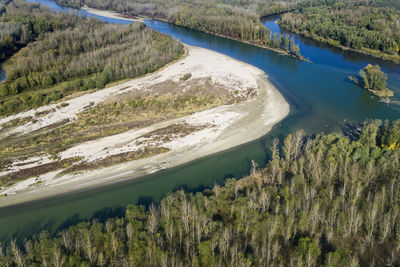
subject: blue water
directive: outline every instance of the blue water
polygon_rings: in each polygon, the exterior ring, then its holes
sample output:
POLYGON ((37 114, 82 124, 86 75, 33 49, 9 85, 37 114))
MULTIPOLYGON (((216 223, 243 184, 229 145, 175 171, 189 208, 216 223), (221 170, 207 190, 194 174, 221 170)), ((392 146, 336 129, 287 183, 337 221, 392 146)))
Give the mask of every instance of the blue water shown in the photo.
POLYGON ((394 87, 400 80, 400 74, 399 65, 395 64, 373 57, 365 55, 364 54, 342 49, 326 44, 320 43, 311 39, 303 37, 280 28, 280 27, 276 22, 280 17, 280 15, 276 15, 261 19, 264 25, 270 29, 273 33, 277 33, 281 35, 286 35, 293 39, 295 43, 299 45, 301 53, 304 57, 310 59, 314 64, 326 65, 348 71, 357 73, 360 69, 365 67, 368 64, 379 64, 385 72, 390 74, 389 82, 392 82, 394 87))
MULTIPOLYGON (((298 129, 303 129, 311 135, 323 132, 341 131, 343 125, 361 122, 367 119, 398 119, 400 114, 400 107, 396 103, 386 107, 370 94, 349 81, 348 76, 357 72, 368 63, 379 63, 388 74, 388 85, 395 93, 394 102, 398 101, 400 94, 400 69, 398 65, 394 65, 368 56, 327 46, 294 35, 295 42, 299 44, 303 55, 311 59, 313 63, 304 62, 290 57, 280 55, 272 51, 224 38, 183 28, 163 22, 149 20, 145 22, 149 27, 178 39, 187 44, 199 46, 222 53, 255 66, 265 71, 272 82, 289 102, 291 110, 290 115, 274 127, 271 132, 262 138, 241 146, 191 162, 187 164, 138 179, 80 192, 76 192, 52 198, 0 209, 0 237, 5 240, 11 237, 26 237, 45 229, 53 232, 80 221, 92 218, 103 218, 120 215, 127 204, 147 204, 153 201, 159 201, 166 193, 183 187, 192 191, 198 191, 211 186, 216 182, 221 182, 228 177, 240 177, 248 173, 252 159, 262 166, 267 162, 271 138, 281 138, 298 129)), ((41 0, 41 3, 49 6, 54 10, 71 12, 71 10, 60 6, 51 1, 41 0)), ((275 31, 284 34, 274 22, 276 18, 265 19, 265 24, 275 31)), ((130 21, 94 16, 107 22, 126 24, 130 21)), ((84 11, 79 11, 84 16, 93 16, 84 11)))
POLYGON ((0 69, 0 82, 3 81, 6 77, 5 72, 4 71, 0 69))
POLYGON ((26 0, 26 2, 37 3, 39 2, 43 5, 48 7, 54 11, 59 12, 63 12, 76 15, 85 17, 86 18, 90 17, 98 19, 104 21, 108 23, 117 24, 128 24, 133 22, 131 21, 122 19, 110 18, 97 15, 89 13, 88 11, 83 9, 79 10, 67 7, 62 6, 53 1, 47 0, 39 0, 41 1, 33 0, 26 0))

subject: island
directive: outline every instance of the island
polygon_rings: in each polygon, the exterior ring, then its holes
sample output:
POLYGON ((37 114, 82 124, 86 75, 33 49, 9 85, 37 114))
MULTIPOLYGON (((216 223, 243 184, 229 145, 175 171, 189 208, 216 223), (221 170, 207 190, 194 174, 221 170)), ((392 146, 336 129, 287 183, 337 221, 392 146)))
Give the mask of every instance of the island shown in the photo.
POLYGON ((387 77, 385 73, 381 69, 379 65, 374 65, 369 64, 358 72, 361 78, 361 81, 354 75, 350 76, 349 79, 370 92, 379 97, 383 99, 386 99, 393 96, 394 92, 386 87, 386 83, 387 77))

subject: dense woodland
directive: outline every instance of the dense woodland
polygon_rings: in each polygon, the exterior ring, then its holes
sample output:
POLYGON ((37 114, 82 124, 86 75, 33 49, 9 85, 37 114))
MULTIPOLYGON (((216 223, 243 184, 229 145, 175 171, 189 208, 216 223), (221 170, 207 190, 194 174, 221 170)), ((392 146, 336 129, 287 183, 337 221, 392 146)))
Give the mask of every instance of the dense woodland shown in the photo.
POLYGON ((84 222, 59 232, 55 238, 44 232, 32 240, 25 240, 22 247, 13 241, 3 246, 0 252, 0 261, 3 265, 64 266, 370 266, 398 266, 400 262, 400 120, 393 122, 370 121, 364 124, 355 140, 337 134, 319 135, 313 138, 305 138, 301 132, 289 135, 281 146, 274 142, 271 160, 267 166, 259 170, 254 169, 249 176, 240 180, 228 179, 224 186, 216 186, 201 193, 191 194, 180 191, 170 194, 157 206, 151 206, 148 211, 142 206, 128 205, 124 217, 108 219, 105 223, 98 221, 84 222))
MULTIPOLYGON (((260 17, 285 11, 292 10, 296 7, 303 6, 296 1, 284 1, 280 2, 255 0, 239 1, 202 0, 190 1, 179 0, 177 1, 153 0, 147 1, 140 0, 124 1, 118 0, 114 1, 108 0, 57 0, 60 4, 78 7, 84 4, 94 8, 112 10, 127 15, 140 15, 168 21, 169 22, 196 30, 206 32, 222 35, 232 38, 282 50, 299 56, 299 51, 298 47, 291 46, 296 49, 291 51, 289 47, 273 44, 271 32, 260 21, 260 17)), ((313 1, 306 1, 307 7, 313 1)))
POLYGON ((286 50, 284 46, 277 46, 270 31, 260 21, 261 17, 269 15, 287 12, 281 19, 281 26, 311 38, 339 46, 347 47, 397 62, 400 62, 399 52, 400 38, 400 1, 352 1, 344 0, 340 1, 324 0, 282 1, 275 1, 247 0, 243 1, 201 0, 188 1, 180 0, 175 1, 155 0, 146 1, 140 0, 56 0, 61 4, 76 7, 87 5, 94 8, 111 10, 128 15, 140 15, 164 20, 193 29, 222 35, 233 38, 283 50, 299 55, 299 51, 286 50))
POLYGON ((37 4, 28 4, 21 1, 12 2, 7 0, 0 1, 0 63, 4 62, 9 57, 14 53, 44 33, 64 29, 72 26, 81 21, 74 17, 63 14, 56 14, 37 4))
POLYGON ((338 3, 331 5, 323 5, 316 7, 304 8, 300 11, 284 14, 280 21, 280 25, 288 29, 308 37, 330 43, 330 44, 343 46, 362 51, 389 59, 400 63, 400 10, 388 7, 363 6, 359 4, 355 4, 351 3, 338 3))
POLYGON ((46 104, 78 91, 85 91, 91 89, 102 88, 108 83, 128 78, 133 78, 155 70, 177 58, 183 53, 183 45, 166 35, 153 31, 140 22, 124 26, 107 24, 93 19, 86 20, 71 14, 55 13, 37 4, 29 4, 22 1, 13 1, 7 5, 0 19, 0 35, 4 52, 3 59, 14 53, 2 66, 6 71, 7 77, 0 85, 0 116, 18 112, 22 110, 46 104), (17 53, 21 47, 25 47, 17 53))

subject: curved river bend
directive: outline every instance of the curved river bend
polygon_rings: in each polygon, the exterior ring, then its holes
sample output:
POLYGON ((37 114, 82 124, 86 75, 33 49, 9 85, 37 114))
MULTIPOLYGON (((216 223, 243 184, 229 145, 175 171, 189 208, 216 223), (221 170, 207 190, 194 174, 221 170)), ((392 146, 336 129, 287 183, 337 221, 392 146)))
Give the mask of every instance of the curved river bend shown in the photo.
MULTIPOLYGON (((181 188, 193 191, 199 191, 229 177, 240 177, 248 173, 251 160, 255 160, 261 167, 268 160, 268 148, 272 137, 281 138, 298 129, 304 129, 307 134, 315 134, 323 132, 340 131, 343 125, 362 121, 366 119, 398 119, 400 114, 400 106, 398 100, 400 96, 400 67, 368 56, 327 46, 293 35, 304 56, 311 59, 312 63, 303 62, 287 56, 281 56, 271 51, 232 40, 199 32, 157 21, 146 21, 147 25, 156 30, 170 35, 188 44, 202 47, 222 53, 255 66, 265 71, 274 85, 278 88, 290 104, 291 111, 289 116, 273 128, 269 134, 253 142, 213 155, 197 160, 188 164, 137 179, 80 192, 76 192, 52 198, 0 209, 0 240, 7 240, 12 237, 28 237, 44 229, 53 232, 85 219, 96 218, 104 219, 108 217, 122 215, 126 205, 135 203, 144 204, 159 200, 168 192, 181 188), (379 64, 388 75, 388 87, 395 91, 394 103, 388 107, 378 101, 367 92, 348 81, 348 76, 357 72, 368 63, 379 64)), ((275 32, 284 33, 274 21, 279 17, 270 17, 264 20, 265 25, 275 32)), ((51 1, 42 0, 38 1, 56 10, 69 10, 51 1)), ((131 22, 124 20, 93 16, 111 23, 125 24, 131 22)), ((87 11, 81 10, 82 15, 88 15, 87 11)))

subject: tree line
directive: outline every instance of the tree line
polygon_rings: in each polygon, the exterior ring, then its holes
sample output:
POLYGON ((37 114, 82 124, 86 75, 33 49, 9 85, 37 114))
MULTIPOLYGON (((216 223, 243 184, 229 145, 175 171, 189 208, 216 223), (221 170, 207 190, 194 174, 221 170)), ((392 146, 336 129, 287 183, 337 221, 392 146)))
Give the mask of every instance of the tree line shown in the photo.
POLYGON ((7 77, 0 85, 0 115, 6 115, 55 101, 75 91, 84 91, 89 89, 102 88, 108 83, 123 79, 136 77, 155 70, 180 56, 183 52, 183 45, 166 35, 161 34, 148 28, 142 23, 136 23, 124 26, 107 24, 94 19, 88 19, 80 18, 71 14, 55 13, 37 4, 29 4, 22 1, 14 1, 6 6, 6 10, 0 18, 0 35, 9 49, 4 49, 12 54, 21 46, 25 46, 20 52, 16 53, 3 64, 7 77))
POLYGON ((0 261, 6 266, 46 265, 63 266, 262 266, 394 266, 400 265, 400 156, 400 120, 392 122, 370 121, 363 124, 357 138, 352 139, 337 134, 318 135, 309 139, 300 131, 286 137, 282 145, 273 142, 271 161, 262 169, 253 168, 250 175, 240 180, 228 179, 224 186, 217 185, 200 193, 187 193, 180 191, 168 194, 158 206, 151 205, 147 210, 144 206, 128 205, 123 218, 111 218, 103 222, 96 220, 80 223, 63 230, 53 237, 44 231, 31 240, 25 240, 21 246, 14 240, 0 247, 0 261))

